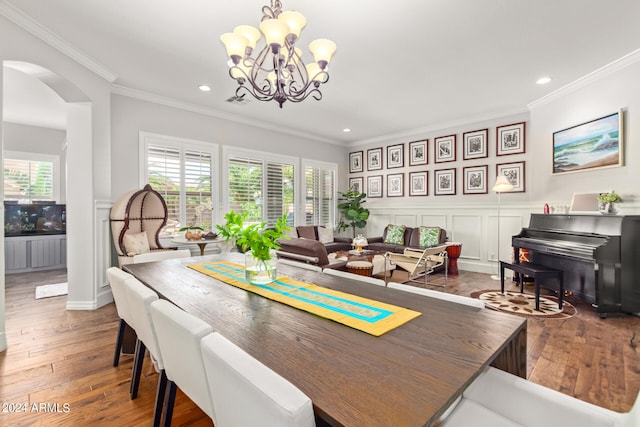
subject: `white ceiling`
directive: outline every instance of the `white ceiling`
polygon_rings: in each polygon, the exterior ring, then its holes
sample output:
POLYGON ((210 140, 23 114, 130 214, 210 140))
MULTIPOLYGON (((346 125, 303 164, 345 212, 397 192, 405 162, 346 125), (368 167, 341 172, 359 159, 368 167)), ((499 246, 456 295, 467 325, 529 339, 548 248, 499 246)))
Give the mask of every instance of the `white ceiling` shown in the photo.
MULTIPOLYGON (((283 8, 302 11, 308 21, 299 41, 304 49, 312 39, 324 37, 332 40, 339 46, 330 67, 330 81, 322 87, 323 100, 310 99, 298 104, 286 103, 281 110, 275 102, 266 103, 255 100, 242 106, 225 102, 235 91, 236 83, 227 76, 226 55, 218 36, 240 24, 258 25, 265 0, 108 0, 0 0, 1 12, 27 22, 26 27, 36 28, 34 21, 67 43, 123 92, 132 89, 193 105, 215 116, 241 116, 243 121, 302 133, 316 139, 348 144, 436 129, 456 123, 466 123, 525 111, 530 103, 640 48, 640 0, 398 0, 394 2, 375 0, 283 0, 283 8), (534 84, 537 78, 548 75, 554 80, 543 86, 534 84), (204 82, 213 89, 207 94, 196 89, 204 82), (344 127, 352 128, 352 133, 342 133, 344 127)), ((6 91, 5 114, 13 118, 12 106, 20 104, 20 91, 6 91)), ((5 78, 5 86, 19 79, 5 78)))

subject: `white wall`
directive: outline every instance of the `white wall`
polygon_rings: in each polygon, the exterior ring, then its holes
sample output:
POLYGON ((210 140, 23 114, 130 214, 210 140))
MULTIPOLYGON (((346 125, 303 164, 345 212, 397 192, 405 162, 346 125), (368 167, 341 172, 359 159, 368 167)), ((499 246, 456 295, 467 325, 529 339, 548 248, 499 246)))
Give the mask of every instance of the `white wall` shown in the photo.
MULTIPOLYGON (((298 157, 335 163, 339 163, 339 168, 344 172, 346 165, 346 149, 340 146, 318 142, 262 129, 180 109, 148 102, 121 95, 112 95, 112 144, 113 172, 112 176, 113 200, 128 191, 139 187, 139 158, 138 148, 140 131, 218 144, 219 151, 218 158, 222 159, 223 146, 231 146, 298 157)), ((218 221, 222 221, 224 213, 214 209, 218 221)), ((221 206, 222 201, 218 200, 217 206, 221 206)), ((223 182, 221 175, 218 182, 223 182)))
POLYGON ((55 202, 64 204, 66 199, 66 177, 64 173, 66 166, 64 147, 66 138, 66 132, 60 130, 7 122, 4 122, 4 150, 54 155, 58 156, 60 160, 60 198, 55 202))
MULTIPOLYGON (((429 138, 429 164, 425 166, 366 172, 346 176, 366 178, 369 174, 385 176, 384 191, 386 196, 386 174, 405 172, 405 197, 373 199, 369 198, 367 204, 372 216, 365 231, 368 236, 380 236, 385 225, 392 223, 414 226, 423 225, 436 225, 446 228, 449 239, 463 244, 459 268, 495 274, 498 249, 501 259, 509 259, 511 251, 511 237, 528 224, 530 213, 542 213, 545 202, 552 206, 570 204, 573 193, 588 193, 614 190, 620 194, 625 202, 620 206, 621 214, 640 214, 639 178, 640 154, 638 143, 640 136, 640 122, 637 118, 640 106, 640 51, 530 105, 530 113, 509 116, 443 129, 439 129, 399 140, 382 140, 372 144, 349 147, 348 152, 363 150, 366 166, 366 150, 405 142, 407 151, 409 141, 429 138), (552 176, 552 133, 620 110, 624 110, 625 163, 623 167, 596 170, 552 176), (501 196, 499 243, 498 238, 498 196, 490 190, 495 178, 495 164, 522 160, 526 162, 526 193, 506 193, 501 196), (525 120, 527 122, 526 154, 495 157, 495 127, 525 120), (462 167, 489 164, 489 194, 463 196, 461 175, 462 167), (484 128, 489 128, 489 158, 462 161, 462 133, 484 128), (457 162, 434 164, 433 137, 456 134, 458 143, 457 162), (433 196, 433 170, 457 168, 457 191, 455 196, 433 196), (408 197, 408 172, 429 170, 429 197, 408 197)), ((409 161, 405 152, 405 165, 409 161)))

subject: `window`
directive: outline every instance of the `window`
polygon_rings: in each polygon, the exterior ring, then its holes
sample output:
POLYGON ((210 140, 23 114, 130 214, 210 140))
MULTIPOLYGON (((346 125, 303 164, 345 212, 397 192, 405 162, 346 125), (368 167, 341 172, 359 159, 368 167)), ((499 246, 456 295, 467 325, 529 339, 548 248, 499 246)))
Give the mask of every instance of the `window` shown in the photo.
POLYGON ((335 185, 337 170, 337 165, 333 164, 303 160, 305 179, 305 224, 310 225, 321 225, 333 228, 335 224, 336 196, 336 189, 335 185))
POLYGON ((237 149, 226 149, 225 154, 225 163, 227 167, 225 175, 225 189, 227 196, 228 209, 238 213, 242 212, 247 213, 247 222, 265 222, 269 225, 274 225, 277 220, 286 214, 292 225, 295 208, 295 172, 297 159, 288 157, 237 149))
POLYGON ((186 226, 198 226, 210 231, 214 226, 214 195, 215 183, 213 182, 217 145, 145 133, 141 133, 141 144, 144 164, 141 168, 144 173, 142 185, 148 183, 163 196, 168 208, 168 219, 167 224, 160 234, 162 238, 170 237, 177 233, 180 228, 186 226))
POLYGON ((59 156, 6 151, 4 157, 4 199, 26 203, 40 200, 49 201, 56 201, 59 197, 59 156))

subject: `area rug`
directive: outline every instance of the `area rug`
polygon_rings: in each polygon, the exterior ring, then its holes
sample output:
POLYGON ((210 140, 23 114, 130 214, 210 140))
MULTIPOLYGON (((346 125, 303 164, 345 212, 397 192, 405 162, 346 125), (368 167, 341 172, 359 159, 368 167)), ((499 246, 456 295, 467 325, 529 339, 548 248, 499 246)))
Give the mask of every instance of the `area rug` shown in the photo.
POLYGON ((487 307, 512 314, 528 317, 546 319, 565 319, 574 316, 577 312, 576 308, 568 302, 563 300, 563 309, 559 310, 557 298, 552 296, 540 296, 539 301, 539 310, 535 310, 535 295, 527 293, 513 292, 506 291, 504 294, 499 291, 493 290, 484 290, 471 293, 471 297, 478 298, 484 301, 487 307))
POLYGON ((68 286, 67 282, 63 282, 65 283, 61 283, 45 285, 37 286, 35 292, 35 298, 39 299, 58 296, 67 295, 68 291, 68 286))

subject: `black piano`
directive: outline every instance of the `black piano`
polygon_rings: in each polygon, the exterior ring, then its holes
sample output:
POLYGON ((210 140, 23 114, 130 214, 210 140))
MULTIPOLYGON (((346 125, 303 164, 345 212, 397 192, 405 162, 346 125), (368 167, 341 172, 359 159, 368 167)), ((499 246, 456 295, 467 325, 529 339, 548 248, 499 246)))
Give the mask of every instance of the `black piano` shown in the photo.
POLYGON ((532 214, 529 227, 523 228, 519 234, 512 237, 515 260, 519 255, 519 248, 530 250, 530 262, 562 270, 564 271, 564 290, 573 292, 576 297, 592 304, 593 308, 603 317, 615 313, 640 313, 640 216, 570 215, 542 214, 532 214))

